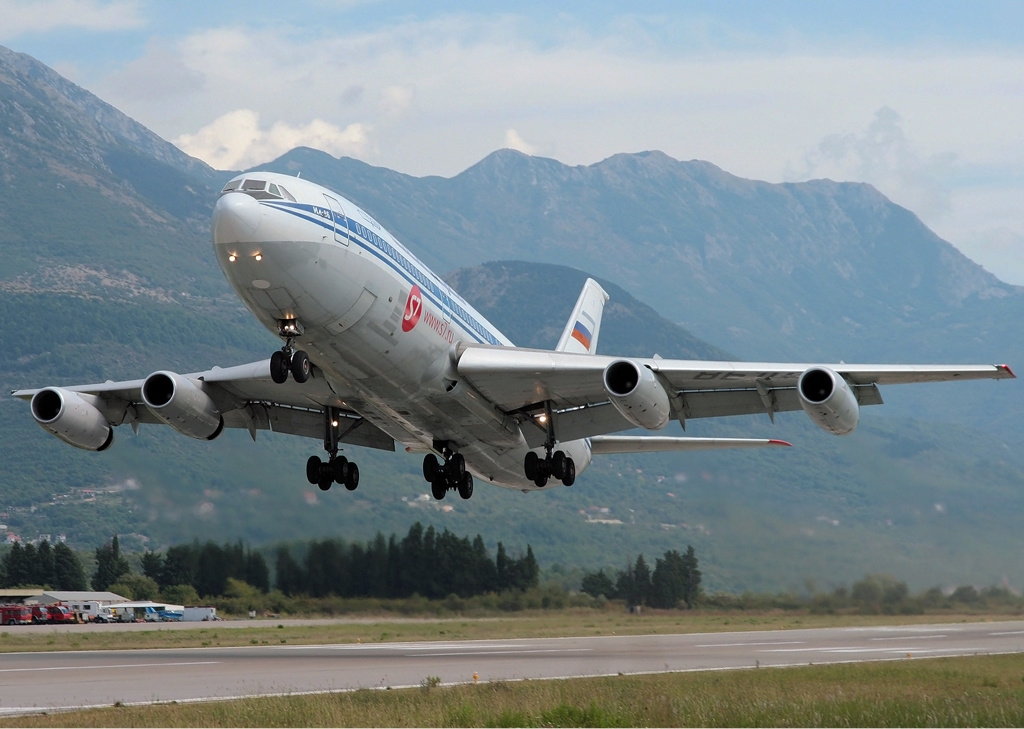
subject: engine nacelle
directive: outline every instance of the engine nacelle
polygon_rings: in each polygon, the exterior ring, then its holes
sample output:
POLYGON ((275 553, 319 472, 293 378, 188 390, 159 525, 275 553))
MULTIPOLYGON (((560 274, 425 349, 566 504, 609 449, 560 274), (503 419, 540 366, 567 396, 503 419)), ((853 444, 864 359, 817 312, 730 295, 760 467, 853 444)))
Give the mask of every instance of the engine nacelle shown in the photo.
POLYGON ((803 408, 813 422, 822 429, 837 435, 847 435, 856 428, 859 418, 859 406, 856 396, 845 379, 832 370, 824 367, 814 367, 805 371, 799 378, 797 388, 800 401, 803 408))
POLYGON ((639 427, 651 430, 662 429, 668 424, 671 412, 668 394, 651 369, 629 360, 615 360, 606 367, 603 376, 604 385, 614 407, 630 422, 639 427))
POLYGON ((182 434, 198 439, 212 440, 221 434, 224 426, 223 418, 218 408, 210 397, 190 380, 176 373, 164 371, 151 374, 145 381, 142 388, 143 400, 152 413, 162 421, 182 434))
POLYGON ((32 398, 30 407, 33 417, 42 428, 70 445, 89 451, 104 451, 113 443, 113 428, 104 416, 94 404, 95 396, 82 394, 59 388, 45 388, 36 393, 32 398))

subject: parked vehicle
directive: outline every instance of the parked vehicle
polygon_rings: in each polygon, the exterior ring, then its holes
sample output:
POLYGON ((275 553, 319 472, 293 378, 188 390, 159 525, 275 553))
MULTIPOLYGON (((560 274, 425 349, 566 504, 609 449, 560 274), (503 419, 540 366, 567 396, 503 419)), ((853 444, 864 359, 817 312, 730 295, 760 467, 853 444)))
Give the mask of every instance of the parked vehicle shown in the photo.
POLYGON ((56 604, 48 606, 48 622, 52 624, 68 624, 78 622, 77 615, 67 606, 63 604, 56 604))
POLYGON ((32 609, 26 605, 0 605, 0 622, 4 625, 27 624, 32 623, 33 616, 32 609))
POLYGON ((44 624, 48 622, 49 618, 49 611, 47 606, 43 605, 31 605, 32 619, 32 624, 44 624))
POLYGON ((222 620, 217 615, 217 611, 216 607, 208 606, 191 606, 183 608, 182 620, 187 622, 198 621, 211 621, 222 620))

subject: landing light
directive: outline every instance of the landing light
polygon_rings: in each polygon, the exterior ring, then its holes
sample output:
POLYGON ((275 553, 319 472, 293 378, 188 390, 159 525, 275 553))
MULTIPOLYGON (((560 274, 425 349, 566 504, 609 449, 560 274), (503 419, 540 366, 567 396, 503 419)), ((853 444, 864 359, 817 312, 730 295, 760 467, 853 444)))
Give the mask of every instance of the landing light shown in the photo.
POLYGON ((542 424, 546 424, 547 422, 547 418, 546 414, 542 414, 537 416, 537 421, 542 424))
POLYGON ((339 425, 339 421, 335 419, 336 420, 332 420, 332 427, 337 428, 339 425))
POLYGON ((229 254, 228 258, 229 262, 235 262, 237 258, 236 254, 231 253, 233 254, 229 254))
POLYGON ((260 253, 256 253, 254 256, 255 261, 259 262, 260 261, 262 260, 262 254, 260 253))

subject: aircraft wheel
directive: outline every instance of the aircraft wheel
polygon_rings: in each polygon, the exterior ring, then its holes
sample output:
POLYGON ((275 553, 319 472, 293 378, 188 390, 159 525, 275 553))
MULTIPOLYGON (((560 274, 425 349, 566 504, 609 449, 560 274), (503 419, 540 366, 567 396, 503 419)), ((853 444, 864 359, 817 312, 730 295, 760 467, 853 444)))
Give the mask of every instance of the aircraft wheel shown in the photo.
POLYGON ((353 491, 359 486, 359 471, 358 467, 354 462, 348 463, 347 475, 344 481, 345 488, 349 491, 353 491))
POLYGON ((289 364, 287 356, 283 350, 277 350, 271 355, 270 362, 270 374, 273 381, 278 384, 283 384, 287 380, 289 369, 289 364))
POLYGON ((566 463, 567 459, 565 453, 559 450, 552 455, 551 462, 551 475, 560 480, 564 478, 566 471, 566 463))
POLYGON ((334 480, 338 483, 346 483, 351 469, 356 465, 351 463, 343 456, 337 456, 332 462, 332 475, 334 480))
POLYGON ((463 476, 458 488, 459 495, 462 499, 467 500, 473 496, 474 484, 472 474, 466 472, 463 476))
POLYGON ((538 477, 538 469, 539 457, 537 453, 533 451, 529 451, 524 458, 524 474, 528 480, 533 481, 538 477))
POLYGON ((310 456, 306 465, 306 475, 307 479, 310 484, 317 484, 320 479, 320 473, 321 459, 317 456, 310 456))
POLYGON ((563 485, 568 487, 574 485, 576 474, 576 470, 573 458, 566 458, 565 471, 562 480, 563 485))
POLYGON ((459 483, 466 472, 465 464, 465 460, 462 454, 458 453, 454 453, 448 460, 449 475, 455 483, 459 483))
POLYGON ((432 454, 428 454, 424 456, 422 472, 424 479, 428 482, 432 483, 439 469, 439 465, 436 457, 432 454))
POLYGON ((290 365, 290 370, 295 381, 300 384, 308 381, 311 373, 311 364, 308 356, 306 352, 300 350, 293 353, 290 365))
POLYGON ((319 480, 317 485, 321 491, 326 491, 330 490, 334 482, 333 477, 329 479, 323 479, 319 480))
POLYGON ((439 501, 444 499, 447 489, 447 484, 445 479, 439 473, 431 483, 431 492, 434 499, 439 501))
POLYGON ((534 482, 539 489, 545 487, 548 481, 548 475, 537 475, 534 482))

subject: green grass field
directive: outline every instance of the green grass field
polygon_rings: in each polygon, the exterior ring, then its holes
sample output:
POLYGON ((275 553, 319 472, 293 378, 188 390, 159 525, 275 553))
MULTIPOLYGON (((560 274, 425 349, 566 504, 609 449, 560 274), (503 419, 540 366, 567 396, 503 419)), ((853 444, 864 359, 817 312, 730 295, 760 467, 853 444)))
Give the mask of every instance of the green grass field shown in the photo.
POLYGON ((98 726, 121 727, 169 726, 807 726, 1024 726, 1024 655, 992 656, 716 672, 702 672, 552 681, 502 682, 476 685, 430 686, 428 679, 420 689, 385 691, 379 690, 221 702, 122 707, 5 719, 0 726, 98 726))

